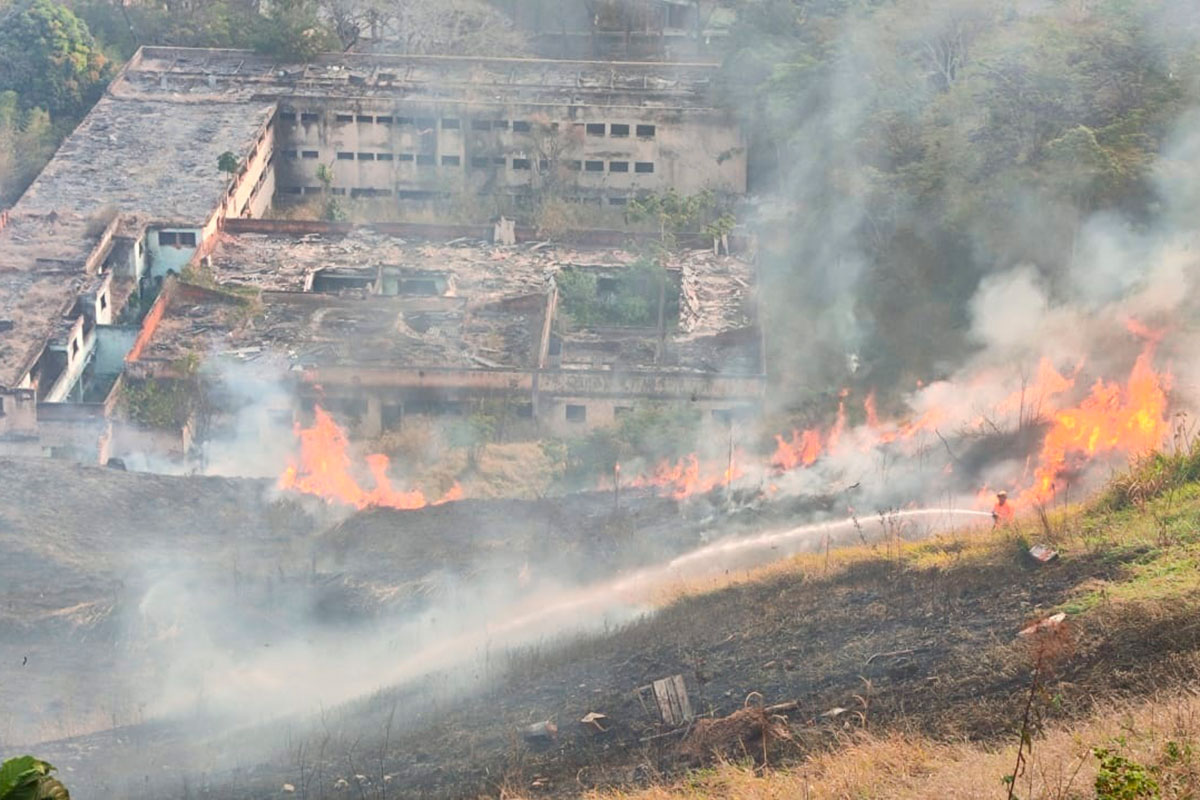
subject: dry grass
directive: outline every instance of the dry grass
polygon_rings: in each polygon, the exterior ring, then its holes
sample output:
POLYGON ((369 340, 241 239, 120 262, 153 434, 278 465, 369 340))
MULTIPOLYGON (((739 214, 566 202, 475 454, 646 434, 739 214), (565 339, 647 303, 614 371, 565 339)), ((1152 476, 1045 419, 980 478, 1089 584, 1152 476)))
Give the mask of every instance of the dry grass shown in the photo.
MULTIPOLYGON (((817 753, 797 767, 779 771, 763 771, 744 764, 726 763, 693 774, 679 783, 629 792, 603 792, 586 795, 593 800, 816 800, 850 798, 865 800, 968 800, 1005 795, 1003 776, 1009 771, 1016 754, 1015 741, 1009 747, 990 749, 963 743, 942 743, 895 733, 880 737, 860 733, 846 738, 845 746, 837 751, 817 753)), ((1017 781, 1017 795, 1025 800, 1061 800, 1093 798, 1098 761, 1091 749, 1104 746, 1149 769, 1159 784, 1163 800, 1194 798, 1200 793, 1200 753, 1194 752, 1200 732, 1200 696, 1175 694, 1137 703, 1119 703, 1107 707, 1080 725, 1053 729, 1035 740, 1027 771, 1017 781)))
POLYGON ((490 443, 479 448, 475 463, 471 464, 466 448, 447 445, 444 426, 434 422, 417 420, 409 422, 401 429, 390 430, 360 447, 363 453, 383 453, 391 459, 396 470, 404 473, 412 484, 421 487, 428 496, 438 496, 457 482, 462 486, 465 496, 478 499, 505 498, 533 499, 544 496, 559 477, 559 468, 538 442, 490 443))
MULTIPOLYGON (((1153 484, 1153 490, 1139 491, 1135 502, 1114 502, 1111 492, 1089 506, 1061 507, 1043 514, 1027 513, 1014 528, 943 536, 915 543, 871 543, 806 554, 764 568, 674 585, 659 598, 664 605, 729 587, 764 582, 790 575, 805 581, 835 580, 844 573, 886 567, 892 575, 911 570, 942 571, 1018 564, 1032 542, 1052 543, 1067 560, 1089 556, 1097 565, 1112 564, 1111 572, 1081 584, 1063 605, 1037 610, 1042 614, 1064 609, 1114 646, 1158 618, 1184 619, 1200 598, 1200 487, 1187 471, 1198 452, 1194 447, 1176 458, 1185 477, 1156 482, 1143 479, 1148 472, 1163 470, 1163 460, 1144 459, 1112 484, 1117 489, 1153 484)), ((773 771, 750 762, 722 762, 679 779, 643 789, 594 791, 590 800, 742 800, 846 798, 874 799, 1003 797, 1017 756, 1019 717, 1012 718, 1012 736, 985 742, 939 740, 894 726, 886 733, 845 732, 836 746, 798 752, 790 767, 773 771)), ((1098 797, 1095 782, 1100 763, 1094 749, 1102 747, 1142 767, 1159 786, 1160 794, 1132 794, 1128 797, 1200 798, 1200 695, 1179 688, 1151 697, 1079 694, 1068 682, 1060 695, 1039 697, 1038 704, 1083 703, 1074 713, 1052 714, 1062 720, 1035 735, 1013 795, 1024 800, 1066 800, 1098 797)), ((997 655, 986 648, 978 657, 986 662, 997 655)), ((796 748, 808 737, 798 728, 796 748)), ((1190 686, 1169 680, 1165 685, 1190 686)))

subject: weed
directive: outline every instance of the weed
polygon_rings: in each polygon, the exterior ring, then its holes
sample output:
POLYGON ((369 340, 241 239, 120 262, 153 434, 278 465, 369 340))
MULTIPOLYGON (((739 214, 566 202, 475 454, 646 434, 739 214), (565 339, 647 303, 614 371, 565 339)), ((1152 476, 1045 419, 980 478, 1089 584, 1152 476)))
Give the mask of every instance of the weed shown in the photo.
POLYGON ((1161 796, 1158 783, 1151 774, 1151 770, 1106 748, 1096 747, 1092 749, 1100 764, 1095 780, 1096 800, 1155 800, 1161 796))
POLYGON ((1059 702, 1047 692, 1046 685, 1055 668, 1070 656, 1072 648, 1070 631, 1066 625, 1057 624, 1035 629, 1026 637, 1032 669, 1029 690, 1023 711, 1015 763, 1012 772, 1004 777, 1004 782, 1008 787, 1007 800, 1015 800, 1018 779, 1025 774, 1029 758, 1033 750, 1033 734, 1041 730, 1043 710, 1059 702))

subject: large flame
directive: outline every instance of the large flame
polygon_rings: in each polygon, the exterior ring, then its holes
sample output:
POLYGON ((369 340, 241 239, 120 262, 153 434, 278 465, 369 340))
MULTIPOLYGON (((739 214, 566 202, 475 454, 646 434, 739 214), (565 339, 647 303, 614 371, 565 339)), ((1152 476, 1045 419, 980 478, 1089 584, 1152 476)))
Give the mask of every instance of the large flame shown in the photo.
POLYGON ((793 429, 790 441, 784 439, 780 434, 775 434, 776 448, 771 458, 771 465, 781 471, 791 470, 799 466, 811 466, 821 455, 823 450, 821 436, 817 429, 807 429, 801 432, 793 429))
MULTIPOLYGON (((1072 407, 1068 398, 1084 365, 1081 360, 1070 373, 1060 372, 1048 358, 1041 359, 1034 377, 993 404, 985 415, 967 415, 949 406, 930 405, 911 421, 889 421, 880 418, 873 390, 862 402, 866 421, 843 440, 846 392, 841 392, 836 419, 827 433, 815 428, 792 431, 790 439, 777 434, 770 465, 777 473, 810 466, 853 442, 862 451, 915 438, 918 433, 946 428, 952 430, 996 430, 996 420, 1011 422, 1016 415, 1018 427, 1045 422, 1050 423, 1039 453, 1027 462, 1024 474, 1015 481, 1018 486, 1030 481, 1032 485, 1018 495, 1017 502, 1044 503, 1054 495, 1065 475, 1104 455, 1135 456, 1160 446, 1170 427, 1167 419, 1169 376, 1153 369, 1154 350, 1163 335, 1132 321, 1127 325, 1132 333, 1147 341, 1125 384, 1098 380, 1084 399, 1072 407)), ((994 374, 978 375, 967 395, 983 390, 995 380, 994 374)), ((992 490, 984 490, 980 497, 990 495, 992 490)), ((945 473, 954 471, 948 463, 945 473)))
POLYGON ((1058 410, 1053 414, 1052 425, 1043 442, 1034 473, 1034 484, 1020 494, 1019 501, 1044 503, 1057 492, 1059 479, 1072 469, 1102 454, 1116 453, 1128 456, 1143 454, 1161 445, 1169 429, 1167 417, 1167 392, 1170 375, 1157 373, 1153 367, 1154 341, 1150 341, 1137 358, 1126 385, 1097 380, 1087 397, 1077 407, 1058 410))
MULTIPOLYGON (((363 488, 353 474, 348 441, 344 431, 322 407, 315 406, 313 427, 296 429, 300 445, 299 459, 291 462, 280 477, 280 488, 316 495, 330 502, 339 502, 359 508, 386 507, 409 510, 422 508, 429 504, 422 491, 394 489, 388 476, 389 460, 384 454, 366 456, 366 465, 375 486, 371 489, 363 488)), ((463 491, 457 483, 433 504, 438 504, 463 498, 463 491)))

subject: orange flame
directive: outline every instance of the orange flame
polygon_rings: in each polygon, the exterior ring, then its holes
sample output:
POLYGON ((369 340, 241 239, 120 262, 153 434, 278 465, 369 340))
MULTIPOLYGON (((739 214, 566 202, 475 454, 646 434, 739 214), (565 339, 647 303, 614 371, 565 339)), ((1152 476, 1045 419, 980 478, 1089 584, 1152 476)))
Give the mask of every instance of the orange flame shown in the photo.
POLYGON ((771 465, 777 469, 783 471, 791 470, 801 465, 810 466, 818 459, 822 451, 820 435, 816 429, 807 429, 802 432, 793 429, 791 441, 786 440, 780 435, 775 435, 776 449, 771 459, 771 465))
POLYGON ((713 462, 702 462, 695 452, 674 461, 662 460, 650 474, 639 475, 628 484, 633 488, 643 488, 652 487, 660 489, 663 494, 680 501, 696 494, 703 494, 719 487, 727 486, 744 475, 738 462, 740 454, 735 454, 732 464, 717 464, 713 462))
POLYGON ((1166 391, 1169 387, 1169 375, 1157 373, 1153 367, 1154 341, 1150 340, 1137 358, 1126 386, 1098 380, 1078 407, 1059 410, 1053 416, 1052 427, 1045 437, 1034 473, 1034 484, 1021 494, 1019 501, 1043 503, 1055 495, 1057 480, 1081 459, 1090 459, 1105 453, 1121 453, 1129 456, 1142 454, 1159 446, 1168 432, 1166 391))
POLYGON ((876 407, 875 392, 873 388, 868 394, 864 401, 864 408, 866 416, 867 424, 870 428, 877 429, 880 425, 876 407))
MULTIPOLYGON (((315 495, 329 502, 339 502, 359 508, 386 507, 409 510, 427 506, 426 496, 419 490, 402 490, 394 488, 388 476, 389 460, 384 454, 366 456, 366 467, 372 477, 374 488, 369 490, 362 487, 353 475, 348 440, 343 430, 323 408, 316 406, 314 410, 314 425, 309 428, 295 427, 300 443, 299 459, 289 464, 279 479, 279 488, 315 495)), ((462 488, 456 483, 437 503, 442 503, 463 498, 462 488)))

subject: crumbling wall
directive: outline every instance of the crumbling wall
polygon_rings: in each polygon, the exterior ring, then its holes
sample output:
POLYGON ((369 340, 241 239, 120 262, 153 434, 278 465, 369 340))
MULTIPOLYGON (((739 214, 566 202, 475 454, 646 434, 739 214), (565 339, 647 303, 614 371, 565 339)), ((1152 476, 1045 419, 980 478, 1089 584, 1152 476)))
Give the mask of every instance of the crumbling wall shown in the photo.
POLYGON ((280 102, 278 196, 290 200, 322 192, 316 171, 323 165, 332 169, 334 195, 391 197, 415 201, 466 191, 522 197, 550 189, 569 199, 584 201, 609 198, 621 203, 640 192, 660 192, 672 187, 688 195, 706 189, 741 195, 747 190, 745 144, 737 123, 721 111, 704 108, 648 108, 635 105, 544 104, 450 101, 438 103, 338 98, 291 99, 280 102))

